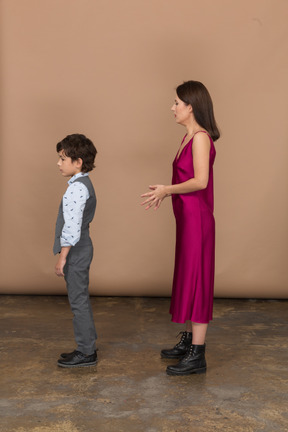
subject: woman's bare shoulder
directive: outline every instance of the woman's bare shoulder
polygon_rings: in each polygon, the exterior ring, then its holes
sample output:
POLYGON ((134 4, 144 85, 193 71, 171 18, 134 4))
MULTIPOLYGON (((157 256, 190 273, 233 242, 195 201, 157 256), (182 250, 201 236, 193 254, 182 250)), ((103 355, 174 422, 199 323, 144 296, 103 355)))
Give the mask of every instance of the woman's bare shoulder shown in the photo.
POLYGON ((209 133, 205 131, 200 131, 196 133, 193 138, 193 144, 198 147, 199 146, 211 147, 210 146, 211 143, 209 133))

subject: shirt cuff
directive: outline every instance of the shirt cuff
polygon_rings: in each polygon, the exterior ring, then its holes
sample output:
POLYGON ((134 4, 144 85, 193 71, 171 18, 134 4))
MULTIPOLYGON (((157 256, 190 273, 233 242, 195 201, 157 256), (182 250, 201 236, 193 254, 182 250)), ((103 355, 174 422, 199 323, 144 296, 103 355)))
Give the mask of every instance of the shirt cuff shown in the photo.
POLYGON ((71 247, 75 246, 75 245, 77 242, 77 240, 75 244, 72 244, 63 239, 64 240, 60 239, 60 243, 61 247, 71 247))

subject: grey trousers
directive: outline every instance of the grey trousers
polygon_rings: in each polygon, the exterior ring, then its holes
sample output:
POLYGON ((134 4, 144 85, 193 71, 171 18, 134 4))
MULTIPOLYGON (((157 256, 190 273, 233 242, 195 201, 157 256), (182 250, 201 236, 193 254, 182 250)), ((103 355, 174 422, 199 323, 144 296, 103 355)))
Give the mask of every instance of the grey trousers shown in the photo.
POLYGON ((92 354, 96 348, 95 342, 97 338, 89 294, 89 272, 90 266, 93 256, 93 246, 91 245, 79 247, 75 246, 70 249, 64 269, 65 278, 70 306, 73 314, 73 321, 74 335, 77 346, 77 350, 87 355, 92 354))

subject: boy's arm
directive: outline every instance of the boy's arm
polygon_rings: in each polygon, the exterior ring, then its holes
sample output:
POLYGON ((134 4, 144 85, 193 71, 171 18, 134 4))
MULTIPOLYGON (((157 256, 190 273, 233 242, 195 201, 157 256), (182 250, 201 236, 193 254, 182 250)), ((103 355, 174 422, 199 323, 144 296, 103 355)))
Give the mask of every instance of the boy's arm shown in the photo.
POLYGON ((87 199, 89 198, 89 193, 87 187, 82 183, 78 182, 74 182, 68 188, 63 198, 63 210, 64 224, 61 235, 60 239, 61 247, 71 246, 75 246, 78 241, 80 240, 83 215, 87 199))
POLYGON ((64 276, 64 274, 63 270, 66 263, 66 259, 69 252, 71 248, 71 246, 65 246, 67 247, 62 247, 57 262, 55 266, 55 272, 57 276, 62 277, 64 276))

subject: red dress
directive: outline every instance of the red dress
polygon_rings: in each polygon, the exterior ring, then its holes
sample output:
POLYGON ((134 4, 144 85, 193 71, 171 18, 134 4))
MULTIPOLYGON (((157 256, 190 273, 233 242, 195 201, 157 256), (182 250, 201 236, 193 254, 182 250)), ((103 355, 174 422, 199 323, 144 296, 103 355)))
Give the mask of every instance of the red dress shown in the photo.
MULTIPOLYGON (((212 318, 214 286, 215 252, 215 223, 213 213, 213 168, 216 152, 212 138, 208 135, 211 143, 209 165, 209 177, 208 184, 205 189, 185 194, 172 194, 172 202, 176 223, 176 238, 175 261, 172 295, 170 309, 173 322, 184 323, 188 320, 198 323, 208 323, 212 318)), ((192 149, 194 136, 183 148, 178 159, 177 154, 173 163, 173 173, 172 184, 182 183, 194 177, 192 149)))

